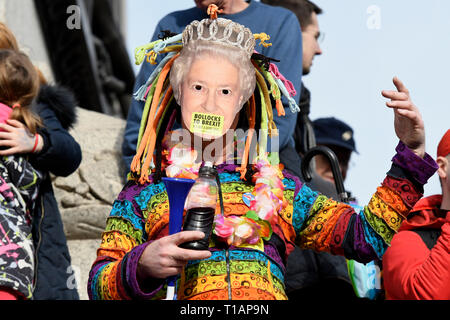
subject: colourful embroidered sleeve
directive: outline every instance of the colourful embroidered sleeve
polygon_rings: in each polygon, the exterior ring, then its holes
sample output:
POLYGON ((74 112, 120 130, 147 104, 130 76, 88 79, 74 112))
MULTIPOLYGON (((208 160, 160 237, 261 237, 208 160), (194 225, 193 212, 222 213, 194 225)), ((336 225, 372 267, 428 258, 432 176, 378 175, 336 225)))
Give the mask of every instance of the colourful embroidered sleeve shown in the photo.
POLYGON ((140 256, 147 245, 147 235, 145 231, 145 220, 141 213, 141 209, 135 198, 143 189, 144 187, 129 183, 119 195, 113 206, 107 221, 107 225, 102 237, 102 241, 100 247, 97 251, 97 258, 91 269, 88 284, 88 292, 91 299, 98 300, 116 300, 138 298, 145 295, 140 289, 136 279, 136 267, 140 256), (127 270, 134 271, 134 278, 132 272, 127 272, 127 270))
MULTIPOLYGON (((401 223, 407 216, 410 210, 422 196, 424 183, 437 171, 437 166, 433 159, 428 155, 423 159, 411 152, 401 141, 396 149, 397 153, 393 160, 393 164, 385 179, 371 199, 368 205, 358 214, 350 205, 338 202, 313 191, 305 185, 301 185, 300 190, 295 194, 294 201, 293 213, 290 219, 295 233, 295 241, 299 246, 320 251, 326 251, 365 263, 381 257, 389 246, 393 236, 399 228, 401 223)), ((286 220, 285 216, 281 217, 286 220)))

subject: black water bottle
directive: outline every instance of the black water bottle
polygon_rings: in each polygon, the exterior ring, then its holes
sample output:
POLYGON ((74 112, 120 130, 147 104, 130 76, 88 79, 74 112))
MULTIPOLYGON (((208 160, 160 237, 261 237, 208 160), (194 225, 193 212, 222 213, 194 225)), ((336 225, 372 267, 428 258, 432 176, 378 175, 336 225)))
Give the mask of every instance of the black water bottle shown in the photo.
POLYGON ((183 243, 180 247, 188 249, 199 250, 208 250, 209 246, 209 240, 213 229, 216 205, 217 204, 218 186, 216 180, 217 171, 216 170, 211 163, 206 163, 199 171, 199 175, 191 189, 186 200, 185 206, 186 214, 183 226, 183 231, 199 231, 204 232, 205 238, 199 240, 183 243))

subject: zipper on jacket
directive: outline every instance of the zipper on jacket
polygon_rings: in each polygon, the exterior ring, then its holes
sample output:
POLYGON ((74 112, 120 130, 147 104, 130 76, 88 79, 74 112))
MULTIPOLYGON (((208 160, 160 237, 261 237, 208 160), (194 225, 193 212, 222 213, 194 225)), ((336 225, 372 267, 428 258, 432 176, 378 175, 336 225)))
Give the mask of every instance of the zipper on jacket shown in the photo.
POLYGON ((225 253, 226 255, 226 263, 227 275, 228 293, 228 300, 232 300, 231 280, 230 264, 229 251, 227 248, 225 253))
MULTIPOLYGON (((230 265, 229 250, 227 249, 225 250, 226 262, 226 266, 227 274, 226 278, 228 290, 228 300, 232 300, 231 279, 230 265)), ((223 197, 220 179, 218 172, 216 175, 216 180, 218 187, 219 198, 220 204, 221 213, 224 217, 224 208, 223 197)))
POLYGON ((40 221, 38 227, 38 233, 39 239, 35 252, 35 275, 34 280, 33 295, 36 288, 38 277, 38 266, 39 262, 38 253, 39 252, 42 240, 42 224, 45 214, 44 204, 43 202, 43 198, 42 196, 40 197, 41 203, 41 214, 40 221))

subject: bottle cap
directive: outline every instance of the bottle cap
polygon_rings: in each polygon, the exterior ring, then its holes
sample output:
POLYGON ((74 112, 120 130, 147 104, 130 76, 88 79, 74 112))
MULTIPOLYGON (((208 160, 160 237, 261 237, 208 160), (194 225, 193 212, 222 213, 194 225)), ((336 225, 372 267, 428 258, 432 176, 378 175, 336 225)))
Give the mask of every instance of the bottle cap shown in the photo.
POLYGON ((217 170, 214 168, 212 163, 210 162, 205 162, 204 166, 201 167, 199 171, 199 176, 206 177, 215 178, 217 174, 217 170))
POLYGON ((207 167, 211 167, 212 168, 213 167, 213 163, 209 161, 205 161, 204 166, 207 167))

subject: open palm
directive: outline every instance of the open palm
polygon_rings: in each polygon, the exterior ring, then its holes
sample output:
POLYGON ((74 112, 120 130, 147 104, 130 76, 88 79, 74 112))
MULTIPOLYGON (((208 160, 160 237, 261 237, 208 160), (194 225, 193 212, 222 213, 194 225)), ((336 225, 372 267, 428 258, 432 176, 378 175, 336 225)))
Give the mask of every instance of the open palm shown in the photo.
POLYGON ((385 104, 394 110, 394 123, 395 131, 399 139, 414 152, 419 156, 423 157, 425 153, 425 136, 424 123, 418 109, 411 100, 409 91, 397 77, 394 77, 393 82, 398 91, 390 90, 383 90, 382 94, 385 98, 392 99, 385 104))

